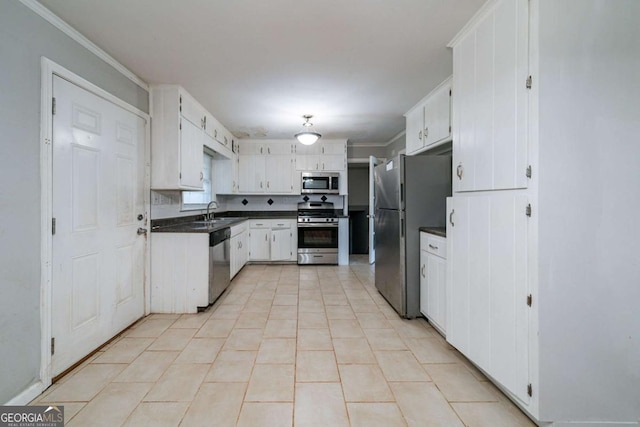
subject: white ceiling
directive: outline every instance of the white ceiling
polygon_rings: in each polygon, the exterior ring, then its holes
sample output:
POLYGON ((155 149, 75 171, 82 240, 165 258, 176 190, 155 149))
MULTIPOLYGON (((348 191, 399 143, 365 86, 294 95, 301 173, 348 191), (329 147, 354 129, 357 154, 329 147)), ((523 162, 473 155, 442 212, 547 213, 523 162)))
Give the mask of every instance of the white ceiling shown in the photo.
POLYGON ((445 46, 486 0, 121 0, 39 0, 48 8, 148 83, 179 83, 238 137, 290 138, 302 128, 302 114, 313 114, 314 129, 327 138, 348 138, 351 144, 385 144, 405 128, 403 114, 452 72, 452 54, 445 46))

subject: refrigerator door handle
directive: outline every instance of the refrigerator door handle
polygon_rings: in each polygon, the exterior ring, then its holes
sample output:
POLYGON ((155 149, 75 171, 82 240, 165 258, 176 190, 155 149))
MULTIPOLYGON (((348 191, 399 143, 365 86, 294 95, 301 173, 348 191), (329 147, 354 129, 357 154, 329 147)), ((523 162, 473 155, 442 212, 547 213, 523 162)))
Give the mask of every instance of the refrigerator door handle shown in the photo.
POLYGON ((401 218, 400 221, 400 235, 403 239, 404 235, 404 218, 401 218))

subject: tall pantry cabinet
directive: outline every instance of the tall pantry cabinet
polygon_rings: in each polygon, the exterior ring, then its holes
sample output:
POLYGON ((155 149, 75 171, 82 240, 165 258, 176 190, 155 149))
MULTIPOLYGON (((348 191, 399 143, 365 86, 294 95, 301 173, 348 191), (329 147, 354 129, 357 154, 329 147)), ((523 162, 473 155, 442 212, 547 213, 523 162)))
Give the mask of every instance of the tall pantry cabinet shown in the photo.
POLYGON ((640 132, 640 85, 636 84, 640 69, 640 27, 635 24, 640 16, 640 2, 629 0, 494 0, 488 2, 449 45, 453 48, 453 196, 448 205, 447 244, 448 289, 447 340, 469 358, 534 419, 557 426, 637 423, 640 416, 640 319, 637 303, 640 299, 640 227, 636 227, 640 203, 640 147, 637 136, 640 132))

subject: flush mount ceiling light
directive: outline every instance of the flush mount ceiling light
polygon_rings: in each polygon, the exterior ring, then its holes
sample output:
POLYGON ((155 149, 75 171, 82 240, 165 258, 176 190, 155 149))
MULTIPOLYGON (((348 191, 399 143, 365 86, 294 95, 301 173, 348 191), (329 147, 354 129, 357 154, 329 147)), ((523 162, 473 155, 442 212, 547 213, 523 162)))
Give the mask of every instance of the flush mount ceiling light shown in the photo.
POLYGON ((305 115, 302 117, 306 120, 303 124, 305 129, 301 132, 294 135, 297 140, 301 143, 305 145, 311 145, 315 143, 322 135, 309 129, 314 125, 309 121, 313 116, 311 115, 305 115))

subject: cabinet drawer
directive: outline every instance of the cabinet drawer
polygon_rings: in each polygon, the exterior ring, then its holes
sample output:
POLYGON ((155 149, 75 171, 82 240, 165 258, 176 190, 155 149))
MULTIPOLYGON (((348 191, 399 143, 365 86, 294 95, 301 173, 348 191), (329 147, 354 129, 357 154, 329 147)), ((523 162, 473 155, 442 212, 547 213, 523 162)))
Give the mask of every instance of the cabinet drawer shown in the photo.
POLYGON ((272 223, 272 228, 277 229, 290 229, 292 224, 291 220, 272 220, 271 225, 272 223))
POLYGON ((272 225, 272 220, 266 219, 264 220, 250 220, 249 223, 249 228, 271 228, 273 224, 272 225))
POLYGON ((420 249, 443 258, 446 258, 446 239, 442 237, 423 232, 421 232, 420 239, 420 249))

